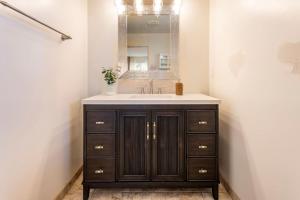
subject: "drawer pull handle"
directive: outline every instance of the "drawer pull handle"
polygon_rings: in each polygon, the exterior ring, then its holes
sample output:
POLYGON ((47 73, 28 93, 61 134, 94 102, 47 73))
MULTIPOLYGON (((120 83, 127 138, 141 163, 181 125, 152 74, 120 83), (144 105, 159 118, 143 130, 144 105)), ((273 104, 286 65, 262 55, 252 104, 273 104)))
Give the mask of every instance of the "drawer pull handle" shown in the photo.
POLYGON ((150 137, 150 123, 148 121, 146 127, 147 125, 147 132, 146 135, 147 133, 146 137, 148 141, 150 137))
POLYGON ((102 169, 98 169, 100 170, 95 170, 95 174, 103 174, 104 172, 104 170, 102 169))
POLYGON ((153 140, 156 140, 156 122, 153 122, 153 140))
POLYGON ((98 121, 97 123, 96 121, 96 125, 102 125, 106 124, 102 121, 98 121))
POLYGON ((201 125, 207 125, 209 123, 206 121, 199 121, 198 124, 201 125))
POLYGON ((207 174, 208 171, 205 169, 201 169, 197 171, 199 172, 197 173, 202 174, 207 174))
POLYGON ((97 145, 93 148, 96 150, 100 150, 104 149, 104 146, 102 145, 97 145))
POLYGON ((201 149, 207 149, 209 147, 205 145, 199 145, 198 148, 201 149))

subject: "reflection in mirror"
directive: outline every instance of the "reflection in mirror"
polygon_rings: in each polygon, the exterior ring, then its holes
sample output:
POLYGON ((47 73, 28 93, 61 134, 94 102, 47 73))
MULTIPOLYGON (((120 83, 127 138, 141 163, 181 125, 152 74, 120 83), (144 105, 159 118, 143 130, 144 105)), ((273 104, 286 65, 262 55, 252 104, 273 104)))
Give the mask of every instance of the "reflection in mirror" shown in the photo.
POLYGON ((129 71, 141 71, 143 72, 148 71, 148 47, 132 47, 128 46, 127 52, 128 54, 127 56, 129 71))
POLYGON ((136 15, 131 15, 127 17, 127 52, 128 70, 137 72, 138 71, 142 72, 151 71, 162 70, 166 70, 170 69, 169 55, 170 51, 170 15, 144 15, 140 16, 136 15))

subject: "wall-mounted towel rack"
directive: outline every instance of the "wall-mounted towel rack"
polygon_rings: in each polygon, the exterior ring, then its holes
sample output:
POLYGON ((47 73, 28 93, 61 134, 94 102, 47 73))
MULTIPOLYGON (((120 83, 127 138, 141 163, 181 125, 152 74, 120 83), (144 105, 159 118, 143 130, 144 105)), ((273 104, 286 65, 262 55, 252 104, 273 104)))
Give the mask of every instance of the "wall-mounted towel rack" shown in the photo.
POLYGON ((0 1, 0 3, 4 6, 9 8, 24 16, 25 16, 38 23, 58 33, 61 35, 61 39, 64 41, 65 40, 72 39, 72 37, 59 31, 56 29, 42 22, 31 16, 16 8, 8 3, 4 1, 0 1))

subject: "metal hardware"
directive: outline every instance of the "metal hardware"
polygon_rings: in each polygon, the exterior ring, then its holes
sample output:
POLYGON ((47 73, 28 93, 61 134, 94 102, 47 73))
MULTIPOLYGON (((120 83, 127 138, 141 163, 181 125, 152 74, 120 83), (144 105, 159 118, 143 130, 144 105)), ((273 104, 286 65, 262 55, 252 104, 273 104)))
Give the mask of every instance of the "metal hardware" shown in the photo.
POLYGON ((158 88, 158 94, 162 94, 162 88, 158 88))
POLYGON ((101 121, 97 122, 96 121, 96 125, 102 125, 106 123, 102 121, 101 121))
POLYGON ((205 145, 199 145, 198 148, 201 149, 207 149, 209 147, 205 145))
POLYGON ((94 146, 95 151, 96 150, 100 150, 104 149, 104 146, 102 145, 98 145, 94 146))
POLYGON ((153 122, 153 140, 156 140, 156 122, 153 122))
POLYGON ((209 123, 206 121, 199 121, 198 124, 201 125, 207 125, 209 123))
POLYGON ((102 169, 98 169, 100 170, 95 170, 95 172, 93 173, 98 174, 103 174, 104 172, 104 170, 102 169))
POLYGON ((154 83, 153 79, 151 79, 149 84, 150 86, 150 87, 149 91, 150 89, 149 93, 151 94, 154 94, 154 86, 152 85, 154 85, 153 81, 154 83))
POLYGON ((209 172, 205 169, 201 169, 197 171, 199 172, 197 173, 202 174, 207 174, 209 172))
POLYGON ((148 141, 150 137, 150 123, 148 121, 146 127, 147 125, 147 132, 146 135, 147 133, 146 137, 148 141))
POLYGON ((8 3, 4 1, 0 1, 0 5, 1 4, 6 7, 7 7, 24 16, 44 26, 60 34, 61 36, 61 40, 65 40, 72 39, 72 37, 63 33, 52 27, 42 22, 31 16, 16 8, 8 3))
POLYGON ((145 88, 143 87, 138 87, 137 89, 139 90, 140 94, 145 94, 145 88))

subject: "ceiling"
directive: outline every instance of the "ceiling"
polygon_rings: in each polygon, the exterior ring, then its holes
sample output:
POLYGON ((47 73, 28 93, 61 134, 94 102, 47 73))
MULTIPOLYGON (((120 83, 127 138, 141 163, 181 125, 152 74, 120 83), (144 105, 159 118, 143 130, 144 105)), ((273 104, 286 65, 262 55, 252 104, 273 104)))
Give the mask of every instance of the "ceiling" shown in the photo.
MULTIPOLYGON (((145 6, 146 5, 153 5, 153 0, 143 0, 145 6)), ((166 5, 171 5, 173 2, 173 0, 163 0, 163 4, 166 5)), ((133 5, 134 0, 124 0, 125 4, 129 5, 133 5)))

